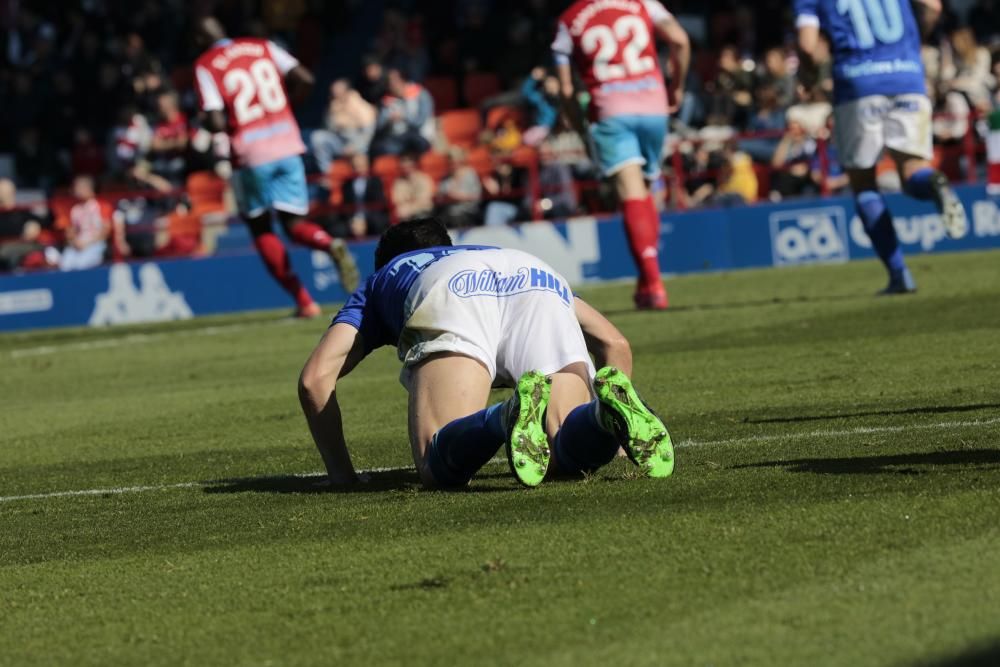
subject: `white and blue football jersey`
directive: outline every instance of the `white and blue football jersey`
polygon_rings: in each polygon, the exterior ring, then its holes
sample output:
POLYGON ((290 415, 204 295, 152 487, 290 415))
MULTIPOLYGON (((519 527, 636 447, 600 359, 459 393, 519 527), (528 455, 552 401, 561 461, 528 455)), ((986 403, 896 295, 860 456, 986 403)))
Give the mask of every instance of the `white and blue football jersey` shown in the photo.
POLYGON ((406 303, 411 287, 426 270, 440 260, 457 253, 496 249, 492 247, 465 245, 427 248, 400 255, 369 277, 366 281, 348 300, 333 320, 333 324, 344 323, 359 329, 365 344, 366 353, 385 345, 396 345, 407 322, 406 303))
POLYGON ((921 42, 919 29, 910 0, 794 0, 797 27, 815 26, 824 30, 831 40, 835 104, 851 102, 864 97, 876 95, 890 96, 910 94, 926 94, 925 74, 921 59, 921 42))

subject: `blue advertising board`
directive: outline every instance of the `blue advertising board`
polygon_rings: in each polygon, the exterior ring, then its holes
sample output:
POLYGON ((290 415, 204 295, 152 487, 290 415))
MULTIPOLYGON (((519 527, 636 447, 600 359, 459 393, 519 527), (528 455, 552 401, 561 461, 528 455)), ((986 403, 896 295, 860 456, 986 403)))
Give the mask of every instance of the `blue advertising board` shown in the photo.
MULTIPOLYGON (((124 263, 85 271, 28 273, 0 277, 0 332, 58 326, 101 326, 188 318, 196 316, 292 306, 288 297, 271 279, 251 247, 207 258, 124 263)), ((664 214, 661 226, 661 268, 668 274, 847 261, 875 256, 849 197, 747 207, 664 214)), ((455 234, 456 242, 518 248, 542 257, 573 284, 624 278, 635 274, 619 217, 602 219, 584 218, 555 223, 530 223, 518 226, 469 229, 455 234)), ((958 188, 972 222, 965 238, 947 239, 940 219, 931 206, 897 195, 888 197, 899 237, 907 254, 1000 248, 1000 211, 981 185, 958 188)), ((347 297, 326 254, 297 248, 290 253, 297 273, 319 301, 327 303, 342 301, 347 297)), ((365 275, 373 269, 374 242, 363 242, 351 246, 365 275)))

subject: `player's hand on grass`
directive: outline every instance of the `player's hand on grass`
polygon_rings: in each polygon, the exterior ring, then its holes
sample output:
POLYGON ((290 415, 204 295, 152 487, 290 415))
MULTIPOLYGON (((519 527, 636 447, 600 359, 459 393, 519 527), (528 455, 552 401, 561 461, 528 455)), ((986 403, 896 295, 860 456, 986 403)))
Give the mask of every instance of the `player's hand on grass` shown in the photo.
POLYGON ((315 483, 316 488, 321 489, 335 489, 353 486, 370 482, 370 475, 367 473, 352 473, 348 474, 341 473, 334 475, 328 475, 315 483))

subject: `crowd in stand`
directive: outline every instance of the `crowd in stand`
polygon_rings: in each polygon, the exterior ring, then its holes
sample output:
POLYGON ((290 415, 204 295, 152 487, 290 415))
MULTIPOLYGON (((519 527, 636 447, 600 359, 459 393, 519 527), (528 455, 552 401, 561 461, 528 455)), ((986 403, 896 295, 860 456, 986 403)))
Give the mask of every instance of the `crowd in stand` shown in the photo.
MULTIPOLYGON (((286 45, 325 82, 301 112, 318 215, 337 236, 373 236, 393 222, 437 210, 452 225, 496 224, 606 209, 610 202, 579 138, 569 132, 558 110, 558 85, 547 65, 557 2, 546 0, 389 0, 383 3, 258 0, 172 1, 65 0, 34 4, 0 1, 0 176, 0 270, 28 266, 77 268, 121 254, 183 254, 199 247, 173 234, 192 212, 190 178, 219 167, 191 89, 191 65, 196 55, 188 27, 200 13, 216 13, 235 34, 267 36, 286 45), (367 52, 348 68, 338 67, 347 56, 330 48, 359 25, 368 25, 367 52), (65 207, 23 206, 17 190, 65 197, 65 207)), ((677 206, 729 205, 842 190, 847 183, 830 142, 830 69, 808 90, 797 82, 789 1, 699 3, 665 2, 690 27, 696 49, 683 106, 672 122, 665 181, 656 191, 677 206)), ((993 0, 980 0, 962 20, 950 13, 926 42, 924 55, 929 89, 940 116, 933 129, 940 146, 960 144, 978 119, 1000 104, 1000 15, 993 0)))

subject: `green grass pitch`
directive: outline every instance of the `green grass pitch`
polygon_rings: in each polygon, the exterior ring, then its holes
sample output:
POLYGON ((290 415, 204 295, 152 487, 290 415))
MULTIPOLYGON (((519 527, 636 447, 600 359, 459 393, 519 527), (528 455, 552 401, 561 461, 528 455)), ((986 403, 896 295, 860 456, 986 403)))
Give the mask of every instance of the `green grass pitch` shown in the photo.
POLYGON ((631 312, 627 285, 588 288, 583 295, 609 313, 634 343, 637 386, 668 421, 677 449, 677 472, 669 481, 640 480, 624 460, 582 482, 553 482, 532 491, 518 487, 503 464, 489 465, 466 493, 423 492, 411 471, 405 432, 405 399, 392 350, 369 359, 339 390, 352 451, 360 468, 397 468, 376 474, 369 485, 342 493, 318 492, 304 475, 320 468, 297 404, 296 374, 325 323, 282 321, 273 313, 107 331, 58 331, 0 337, 0 665, 152 665, 927 665, 1000 664, 1000 252, 916 258, 911 261, 922 292, 912 297, 873 299, 884 272, 874 263, 694 276, 670 281, 674 308, 663 315, 631 312), (84 496, 52 493, 117 488, 84 496))

